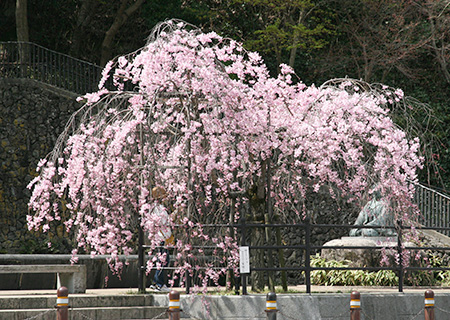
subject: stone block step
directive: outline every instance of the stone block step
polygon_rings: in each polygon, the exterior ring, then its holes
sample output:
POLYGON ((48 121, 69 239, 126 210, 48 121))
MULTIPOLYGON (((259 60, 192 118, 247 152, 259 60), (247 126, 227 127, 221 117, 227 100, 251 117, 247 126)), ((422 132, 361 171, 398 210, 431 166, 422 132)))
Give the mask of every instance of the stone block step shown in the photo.
MULTIPOLYGON (((166 307, 146 306, 136 306, 132 307, 106 307, 69 308, 69 319, 74 320, 121 320, 125 319, 129 320, 136 319, 167 319, 166 307)), ((25 320, 29 319, 50 320, 56 320, 56 308, 49 308, 47 309, 18 309, 0 310, 0 319, 5 320, 25 320)))
MULTIPOLYGON (((107 308, 110 307, 152 306, 154 301, 153 296, 149 295, 132 294, 128 295, 120 295, 102 296, 81 294, 79 295, 69 295, 69 305, 74 308, 95 307, 107 308)), ((54 307, 57 299, 56 295, 30 295, 26 296, 0 296, 0 310, 15 309, 50 309, 54 307)))

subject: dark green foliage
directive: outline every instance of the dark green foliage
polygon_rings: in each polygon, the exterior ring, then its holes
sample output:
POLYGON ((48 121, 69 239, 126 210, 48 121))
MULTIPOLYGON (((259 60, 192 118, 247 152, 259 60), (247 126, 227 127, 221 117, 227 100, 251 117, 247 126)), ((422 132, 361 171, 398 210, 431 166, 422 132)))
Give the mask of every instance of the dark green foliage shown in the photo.
MULTIPOLYGON (((450 35, 441 32, 450 18, 450 9, 444 0, 433 2, 436 7, 427 6, 421 2, 386 0, 233 0, 229 1, 215 0, 154 0, 145 2, 137 12, 131 16, 115 37, 112 55, 126 54, 142 47, 155 24, 166 19, 178 18, 199 26, 205 31, 214 31, 226 37, 231 37, 244 43, 248 49, 259 50, 274 76, 278 73, 278 63, 292 64, 302 82, 319 85, 328 79, 345 77, 362 78, 372 83, 381 82, 393 87, 403 88, 404 93, 430 105, 435 118, 440 121, 429 131, 419 137, 424 141, 434 140, 425 168, 419 173, 421 182, 445 189, 450 188, 450 88, 430 42, 433 30, 428 17, 436 12, 436 30, 442 34, 440 40, 444 46, 450 35), (295 50, 294 61, 290 56, 295 50)), ((101 43, 114 18, 121 1, 89 0, 28 0, 28 16, 31 41, 50 49, 98 64, 100 60, 101 43), (92 3, 85 20, 80 19, 82 5, 92 3), (81 31, 80 20, 84 23, 81 31)), ((15 41, 15 0, 5 0, 0 3, 0 41, 15 41)), ((415 120, 425 122, 425 117, 417 112, 415 120)), ((401 125, 406 125, 401 115, 395 119, 401 125)))
POLYGON ((208 7, 202 1, 194 1, 189 6, 185 5, 185 1, 177 0, 156 0, 145 2, 142 8, 142 15, 149 31, 158 23, 170 19, 180 19, 198 26, 203 24, 209 20, 211 13, 208 7))
POLYGON ((39 237, 34 240, 32 239, 28 239, 21 242, 18 251, 19 254, 70 254, 72 250, 72 247, 68 240, 63 238, 55 238, 52 240, 47 239, 43 239, 43 237, 39 237), (48 245, 49 241, 51 244, 51 246, 48 245))
MULTIPOLYGON (((394 286, 398 285, 398 278, 394 272, 389 270, 383 270, 375 272, 371 272, 360 270, 335 270, 331 271, 319 270, 311 271, 311 282, 316 285, 357 286, 394 286)), ((342 261, 329 260, 329 262, 318 255, 311 257, 311 267, 328 267, 345 268, 350 267, 351 262, 346 260, 342 261)))
POLYGON ((0 2, 0 41, 16 41, 15 18, 15 0, 4 0, 0 2))
MULTIPOLYGON (((398 286, 398 277, 394 271, 388 270, 373 271, 353 270, 334 270, 330 271, 320 270, 311 271, 311 281, 313 285, 344 286, 398 286)), ((405 275, 405 285, 410 286, 447 286, 450 282, 450 271, 408 271, 405 275)), ((311 257, 311 267, 326 267, 347 268, 351 266, 351 261, 343 260, 345 261, 326 260, 317 255, 311 257)), ((429 253, 428 260, 422 260, 417 264, 421 266, 438 267, 447 267, 444 259, 435 253, 429 253)))

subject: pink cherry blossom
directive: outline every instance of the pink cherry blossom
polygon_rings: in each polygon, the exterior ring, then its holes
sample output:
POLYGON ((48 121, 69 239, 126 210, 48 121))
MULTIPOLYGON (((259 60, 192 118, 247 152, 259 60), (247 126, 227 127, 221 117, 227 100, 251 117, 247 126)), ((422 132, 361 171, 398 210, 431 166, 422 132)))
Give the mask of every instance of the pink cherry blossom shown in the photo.
POLYGON ((118 254, 131 254, 136 246, 136 232, 139 222, 150 243, 149 255, 156 254, 155 258, 148 261, 147 269, 160 266, 157 250, 161 238, 157 235, 167 227, 176 230, 175 278, 182 278, 203 262, 196 258, 207 253, 196 245, 200 243, 214 248, 214 261, 206 263, 201 275, 204 286, 211 280, 216 282, 230 268, 237 273, 239 260, 238 242, 229 229, 210 230, 204 224, 238 222, 246 197, 232 200, 231 194, 248 192, 257 181, 262 181, 270 159, 273 205, 287 221, 300 221, 306 214, 304 198, 307 193, 327 189, 332 197, 342 197, 357 202, 376 184, 381 185, 394 213, 400 217, 411 204, 417 168, 421 166, 422 160, 419 154, 419 141, 397 127, 389 116, 389 103, 402 103, 403 92, 386 86, 376 90, 367 90, 361 82, 349 79, 327 83, 319 87, 292 81, 297 78, 289 66, 281 66, 281 75, 272 78, 258 53, 246 51, 241 44, 213 33, 205 34, 185 23, 169 21, 158 26, 144 48, 110 63, 105 68, 99 85, 100 91, 85 94, 86 104, 74 114, 49 157, 38 162, 39 175, 29 184, 32 194, 29 205, 33 214, 27 217, 29 229, 47 228, 49 221, 63 219, 60 206, 64 211, 66 230, 74 230, 78 247, 73 253, 109 254, 112 271, 119 273, 123 265, 118 259, 118 254), (172 209, 170 226, 152 213, 156 204, 149 191, 155 185, 165 186, 172 209), (105 81, 113 74, 115 88, 104 89, 105 81), (134 85, 134 91, 123 91, 127 82, 134 85), (232 206, 234 210, 234 221, 229 220, 232 206))

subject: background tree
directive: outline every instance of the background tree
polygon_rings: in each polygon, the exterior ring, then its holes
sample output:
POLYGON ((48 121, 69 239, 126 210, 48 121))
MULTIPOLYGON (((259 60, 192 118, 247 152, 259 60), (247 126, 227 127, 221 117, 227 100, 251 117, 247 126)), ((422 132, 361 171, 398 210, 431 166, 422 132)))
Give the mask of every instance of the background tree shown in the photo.
POLYGON ((102 44, 102 50, 100 64, 103 66, 111 59, 112 55, 112 46, 113 40, 119 30, 124 24, 130 15, 131 16, 137 10, 138 10, 145 0, 127 0, 120 0, 120 6, 114 18, 114 21, 106 32, 102 44))
POLYGON ((16 20, 17 40, 21 42, 29 42, 28 18, 27 9, 27 0, 16 0, 16 20))
POLYGON ((28 18, 27 11, 27 0, 16 0, 16 10, 15 14, 16 18, 16 28, 17 38, 19 42, 19 57, 20 63, 19 65, 22 70, 22 74, 26 74, 26 67, 29 60, 29 49, 28 45, 22 43, 25 42, 29 42, 28 18))
POLYGON ((445 1, 426 1, 420 5, 426 19, 426 25, 428 32, 422 35, 424 38, 428 36, 427 46, 437 62, 438 69, 448 84, 450 84, 450 74, 448 66, 450 55, 449 33, 450 19, 450 13, 449 2, 445 1))
MULTIPOLYGON (((286 1, 270 0, 261 1, 249 0, 238 0, 233 2, 223 1, 202 1, 210 10, 207 16, 209 20, 204 23, 204 27, 209 28, 242 41, 248 49, 256 50, 265 56, 267 63, 279 72, 278 67, 282 62, 294 67, 299 47, 305 52, 312 52, 326 45, 329 35, 333 33, 334 27, 331 22, 332 12, 326 9, 323 1, 299 0, 286 1)), ((189 4, 195 3, 192 0, 189 4)))
POLYGON ((247 40, 247 45, 251 49, 270 54, 275 54, 277 66, 283 62, 282 56, 285 50, 288 52, 287 64, 294 68, 298 48, 309 51, 321 48, 326 45, 326 36, 332 33, 333 26, 329 23, 330 12, 320 7, 320 3, 315 3, 309 0, 281 1, 259 1, 245 0, 241 3, 254 7, 258 18, 253 20, 259 21, 259 27, 254 33, 254 39, 247 40))
POLYGON ((81 56, 81 50, 83 45, 86 45, 86 36, 88 33, 98 7, 100 4, 100 2, 96 0, 82 0, 77 9, 76 22, 74 26, 72 36, 70 48, 70 53, 72 56, 79 57, 81 56))
POLYGON ((417 57, 419 50, 427 42, 418 35, 421 26, 420 15, 414 3, 410 1, 394 1, 390 0, 376 1, 369 0, 353 1, 338 1, 335 5, 340 37, 344 41, 340 43, 332 43, 329 49, 334 55, 335 59, 330 60, 330 64, 342 65, 346 73, 370 82, 375 80, 384 83, 388 75, 392 70, 396 70, 406 77, 411 78, 415 76, 414 72, 408 62, 417 57))
POLYGON ((16 34, 15 12, 16 8, 16 0, 5 0, 0 3, 0 40, 3 41, 11 40, 12 41, 17 39, 16 34))

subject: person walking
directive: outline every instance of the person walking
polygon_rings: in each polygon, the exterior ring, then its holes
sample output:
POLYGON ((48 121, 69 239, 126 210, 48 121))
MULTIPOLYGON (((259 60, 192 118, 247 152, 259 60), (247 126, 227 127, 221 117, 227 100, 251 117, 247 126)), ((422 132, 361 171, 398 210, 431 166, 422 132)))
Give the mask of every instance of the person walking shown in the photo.
POLYGON ((152 196, 156 204, 153 210, 153 214, 156 215, 156 220, 159 221, 160 226, 160 230, 157 236, 160 240, 160 244, 158 256, 159 268, 155 269, 154 282, 149 288, 155 291, 168 292, 172 291, 167 287, 167 268, 170 262, 170 257, 169 250, 167 247, 174 244, 174 237, 170 225, 170 217, 166 208, 164 205, 164 200, 167 196, 167 193, 165 189, 161 187, 154 187, 152 190, 152 196))

